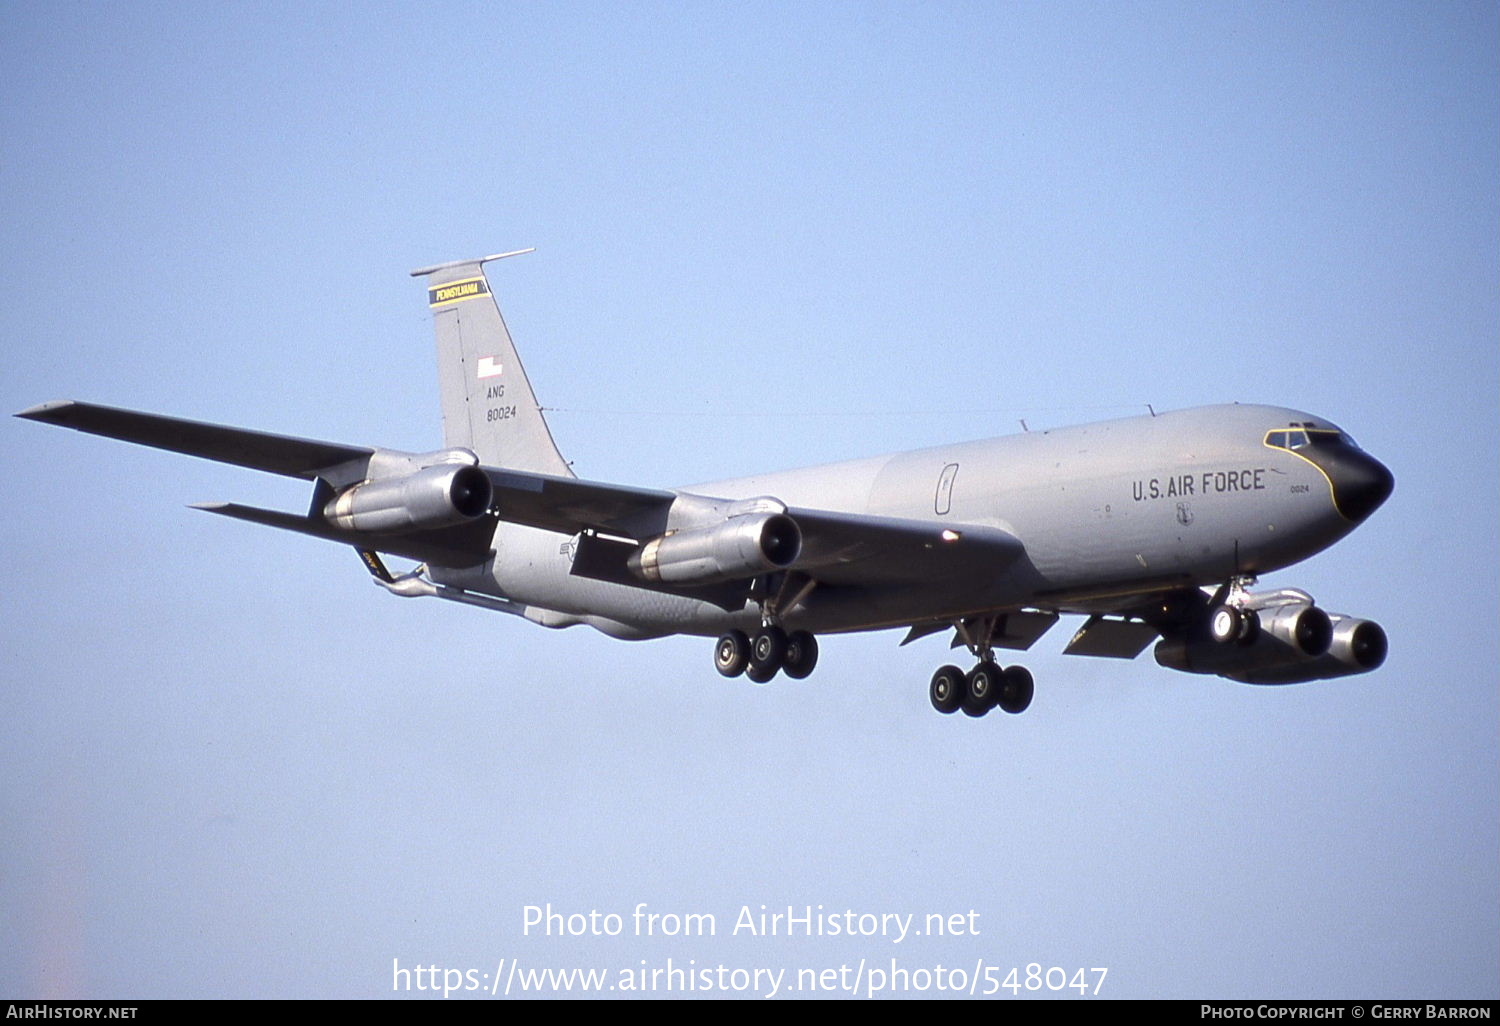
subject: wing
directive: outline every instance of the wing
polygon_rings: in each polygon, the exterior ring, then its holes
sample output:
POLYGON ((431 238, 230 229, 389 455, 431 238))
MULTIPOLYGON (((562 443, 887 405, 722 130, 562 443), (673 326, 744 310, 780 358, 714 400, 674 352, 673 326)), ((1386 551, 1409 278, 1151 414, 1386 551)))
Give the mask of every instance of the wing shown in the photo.
POLYGON ((823 584, 845 586, 898 585, 941 577, 950 582, 989 577, 1012 564, 1025 552, 1020 540, 1009 533, 994 527, 964 524, 947 525, 926 521, 810 509, 792 508, 787 511, 803 532, 802 553, 792 568, 808 574, 823 584))
POLYGON ((338 528, 311 512, 306 516, 288 512, 230 503, 193 504, 195 509, 353 546, 362 552, 373 551, 402 557, 433 565, 452 567, 468 567, 484 562, 492 552, 493 522, 482 518, 471 523, 439 529, 394 533, 357 532, 338 528))
POLYGON ((629 565, 643 543, 673 532, 714 528, 734 506, 781 511, 796 524, 802 542, 797 558, 780 569, 820 588, 897 591, 940 580, 951 594, 987 592, 997 575, 1025 553, 1019 540, 1001 529, 981 525, 949 524, 847 512, 784 506, 774 499, 734 500, 600 483, 533 473, 485 468, 495 492, 495 516, 504 521, 580 537, 572 563, 573 575, 710 602, 727 609, 740 609, 750 596, 755 572, 736 579, 713 578, 694 583, 647 581, 629 565))
POLYGON ((43 403, 16 414, 17 417, 245 467, 308 480, 329 476, 333 469, 371 456, 375 450, 206 423, 68 400, 43 403))
POLYGON ((666 528, 668 513, 678 494, 668 491, 615 485, 536 473, 484 467, 492 486, 498 516, 505 521, 569 535, 590 531, 642 541, 662 533, 666 528))
MULTIPOLYGON (((930 580, 934 575, 966 577, 975 574, 990 574, 1016 560, 1024 551, 1018 538, 998 528, 976 525, 949 525, 910 519, 793 507, 786 510, 802 533, 801 555, 786 569, 804 572, 824 584, 863 586, 930 580)), ((496 512, 501 520, 565 534, 593 532, 642 542, 666 532, 678 493, 485 467, 494 489, 496 512)), ((639 583, 638 579, 612 576, 620 583, 639 583)), ((726 504, 731 500, 695 498, 706 502, 726 504)))
MULTIPOLYGON (((307 516, 222 502, 196 506, 213 513, 441 565, 469 566, 488 558, 491 539, 487 520, 434 530, 377 533, 338 529, 319 514, 332 491, 363 480, 381 450, 257 431, 73 401, 55 401, 23 410, 18 417, 230 464, 323 483, 307 516)), ((1006 531, 978 525, 947 525, 918 520, 806 508, 786 509, 801 531, 802 552, 786 570, 802 572, 820 584, 859 587, 894 586, 940 577, 950 584, 979 579, 1013 563, 1024 552, 1020 542, 1006 531)), ((721 506, 731 501, 503 468, 483 467, 493 489, 491 514, 500 520, 567 535, 591 534, 629 540, 603 549, 607 558, 592 561, 593 575, 642 588, 647 586, 624 567, 624 557, 638 544, 683 526, 671 522, 674 504, 721 506)))
POLYGON ((354 546, 446 566, 472 566, 489 557, 494 524, 486 519, 434 530, 376 533, 341 529, 329 523, 320 513, 335 488, 364 479, 376 449, 276 434, 74 401, 66 400, 44 403, 18 413, 18 417, 234 465, 323 483, 315 490, 311 510, 305 515, 228 503, 197 504, 196 509, 354 546))

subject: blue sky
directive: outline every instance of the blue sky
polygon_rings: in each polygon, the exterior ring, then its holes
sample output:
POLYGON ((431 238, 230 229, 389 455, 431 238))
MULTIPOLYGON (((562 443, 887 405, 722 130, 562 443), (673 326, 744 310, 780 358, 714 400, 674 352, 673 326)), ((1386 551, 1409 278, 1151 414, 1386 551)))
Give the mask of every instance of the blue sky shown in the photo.
POLYGON ((392 964, 617 968, 662 963, 819 969, 895 957, 904 965, 1108 967, 1106 996, 1483 997, 1500 989, 1500 788, 1495 644, 1497 383, 1500 379, 1500 17, 1494 4, 1187 4, 99 5, 8 3, 0 13, 0 245, 6 279, 4 409, 64 396, 354 443, 429 450, 440 442, 430 320, 411 267, 533 245, 538 253, 492 267, 492 281, 561 448, 584 477, 663 486, 1144 411, 1235 400, 1285 404, 1337 420, 1395 471, 1395 497, 1350 539, 1265 583, 1309 589, 1326 607, 1381 620, 1393 640, 1387 666, 1368 676, 1277 690, 1062 654, 1063 627, 1027 655, 1039 692, 1025 716, 951 720, 931 713, 924 685, 947 652, 938 638, 898 649, 896 633, 827 638, 815 677, 761 688, 718 678, 703 638, 632 644, 379 593, 347 550, 194 513, 186 503, 226 499, 301 509, 303 485, 17 421, 0 424, 8 581, 0 600, 0 993, 17 996, 385 996, 392 964), (729 936, 738 909, 760 907, 978 915, 979 936, 908 940, 729 936), (714 913, 716 938, 526 937, 524 906, 714 913))

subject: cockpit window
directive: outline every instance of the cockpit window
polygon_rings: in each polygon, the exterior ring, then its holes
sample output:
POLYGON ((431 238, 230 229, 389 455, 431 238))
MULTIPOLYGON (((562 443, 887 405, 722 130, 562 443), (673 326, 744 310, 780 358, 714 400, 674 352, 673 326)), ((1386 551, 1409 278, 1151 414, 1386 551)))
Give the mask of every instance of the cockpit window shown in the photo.
POLYGON ((1326 428, 1313 428, 1293 427, 1286 429, 1269 431, 1266 436, 1265 443, 1268 447, 1297 451, 1310 446, 1316 449, 1325 450, 1344 448, 1359 449, 1353 438, 1340 431, 1326 428))

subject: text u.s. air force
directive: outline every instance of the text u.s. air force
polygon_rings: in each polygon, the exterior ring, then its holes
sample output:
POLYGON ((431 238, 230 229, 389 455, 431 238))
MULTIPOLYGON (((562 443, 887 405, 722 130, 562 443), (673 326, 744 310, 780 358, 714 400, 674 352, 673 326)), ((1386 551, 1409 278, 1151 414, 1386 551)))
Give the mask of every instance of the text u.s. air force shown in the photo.
POLYGON ((1136 502, 1168 498, 1262 491, 1266 490, 1266 468, 1258 467, 1218 471, 1207 471, 1197 474, 1177 474, 1163 478, 1137 479, 1132 484, 1132 497, 1136 502))

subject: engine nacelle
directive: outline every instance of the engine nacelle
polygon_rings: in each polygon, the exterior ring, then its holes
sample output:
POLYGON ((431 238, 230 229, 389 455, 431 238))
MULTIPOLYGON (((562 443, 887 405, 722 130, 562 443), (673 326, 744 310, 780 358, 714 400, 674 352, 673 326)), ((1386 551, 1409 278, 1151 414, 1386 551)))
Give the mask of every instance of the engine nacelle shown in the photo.
POLYGON ((1307 667, 1329 651, 1334 634, 1330 617, 1316 606, 1298 603, 1262 608, 1256 612, 1260 626, 1248 643, 1216 641, 1205 633, 1165 639, 1157 644, 1155 654, 1158 664, 1169 668, 1197 673, 1210 673, 1248 682, 1262 682, 1249 678, 1265 671, 1307 667))
POLYGON ((1388 650, 1388 641, 1385 633, 1378 623, 1331 613, 1332 625, 1331 642, 1326 652, 1316 658, 1279 666, 1263 668, 1225 675, 1241 682, 1259 684, 1286 684, 1333 678, 1372 671, 1384 663, 1388 650))
POLYGON ((787 567, 796 560, 801 550, 801 531, 791 517, 780 512, 732 517, 712 527, 678 530, 649 541, 627 559, 627 565, 634 574, 647 581, 686 584, 703 584, 739 579, 787 567))
POLYGON ((493 491, 489 478, 479 467, 447 463, 427 467, 410 474, 364 482, 347 489, 328 502, 323 511, 325 518, 336 527, 363 532, 403 532, 444 527, 472 520, 484 514, 491 504, 493 491))

